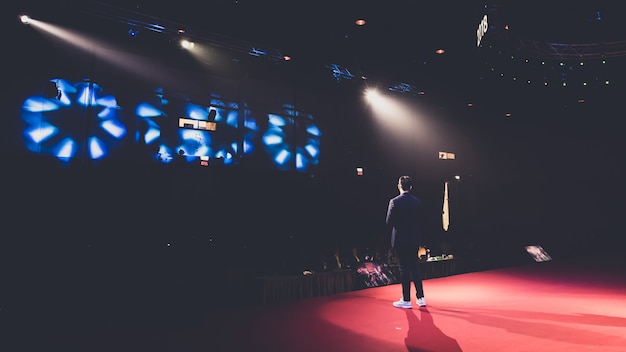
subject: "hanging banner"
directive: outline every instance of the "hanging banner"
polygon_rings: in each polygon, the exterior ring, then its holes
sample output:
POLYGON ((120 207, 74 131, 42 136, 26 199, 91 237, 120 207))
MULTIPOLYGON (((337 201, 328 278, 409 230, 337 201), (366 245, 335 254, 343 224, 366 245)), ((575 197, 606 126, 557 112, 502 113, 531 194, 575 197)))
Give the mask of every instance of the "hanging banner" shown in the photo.
POLYGON ((447 180, 444 184, 443 208, 442 211, 442 221, 443 229, 444 231, 448 231, 449 225, 449 203, 448 198, 449 200, 448 194, 449 196, 448 189, 448 184, 447 180))

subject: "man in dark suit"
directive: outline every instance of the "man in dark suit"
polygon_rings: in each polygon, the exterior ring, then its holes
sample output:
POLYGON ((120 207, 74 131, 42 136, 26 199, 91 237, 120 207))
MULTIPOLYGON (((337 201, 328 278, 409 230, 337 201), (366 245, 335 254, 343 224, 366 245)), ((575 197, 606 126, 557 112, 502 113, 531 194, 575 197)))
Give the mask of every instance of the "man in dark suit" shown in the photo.
POLYGON ((410 193, 413 185, 412 179, 408 176, 400 176, 398 183, 398 189, 400 194, 389 201, 386 217, 386 224, 392 227, 391 246, 396 253, 398 259, 401 278, 402 293, 402 297, 399 301, 393 302, 394 307, 401 308, 411 308, 411 282, 413 282, 416 290, 417 304, 421 307, 426 306, 423 289, 421 272, 420 272, 418 260, 418 250, 422 240, 422 236, 420 220, 422 209, 422 203, 420 199, 410 193))

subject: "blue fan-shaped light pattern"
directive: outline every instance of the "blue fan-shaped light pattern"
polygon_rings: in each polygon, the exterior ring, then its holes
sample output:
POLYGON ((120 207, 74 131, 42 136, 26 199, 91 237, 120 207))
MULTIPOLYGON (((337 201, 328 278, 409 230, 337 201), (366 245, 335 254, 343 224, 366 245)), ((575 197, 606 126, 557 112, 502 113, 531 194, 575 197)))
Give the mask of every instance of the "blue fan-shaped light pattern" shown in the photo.
MULTIPOLYGON (((321 133, 311 115, 303 114, 288 106, 279 114, 263 114, 256 116, 257 111, 247 110, 241 127, 238 104, 225 102, 214 96, 208 106, 193 103, 184 98, 170 101, 164 97, 163 91, 159 88, 137 104, 131 117, 138 128, 133 128, 135 143, 145 148, 145 156, 162 163, 170 163, 177 159, 193 163, 202 157, 217 158, 224 164, 234 164, 241 155, 252 157, 245 160, 256 160, 259 166, 282 169, 304 171, 319 163, 321 133), (196 122, 209 120, 213 111, 215 116, 216 131, 209 131, 196 122), (239 129, 249 131, 243 133, 239 129)), ((102 86, 90 81, 77 82, 61 79, 53 80, 61 94, 57 96, 34 95, 23 101, 21 117, 24 123, 23 137, 26 148, 33 153, 51 155, 64 162, 80 156, 94 160, 105 159, 122 146, 129 129, 120 116, 121 111, 114 96, 103 94, 102 86)))
POLYGON ((263 136, 262 140, 265 147, 272 157, 273 162, 281 169, 291 169, 295 168, 298 171, 306 171, 311 167, 319 163, 320 142, 321 132, 314 122, 311 115, 300 115, 293 118, 286 118, 282 116, 270 114, 268 130, 263 136))
MULTIPOLYGON (((208 117, 211 110, 215 110, 215 117, 214 121, 218 124, 217 131, 212 132, 192 130, 194 132, 201 132, 201 134, 195 133, 189 133, 189 130, 180 131, 182 144, 186 153, 196 156, 208 156, 212 158, 220 158, 224 164, 232 164, 237 153, 236 131, 238 124, 238 114, 236 110, 232 110, 220 108, 213 106, 207 107, 190 103, 186 105, 187 112, 187 116, 195 120, 208 121, 208 117), (187 149, 191 146, 191 150, 187 149)), ((211 104, 224 104, 214 99, 211 104)))
POLYGON ((144 130, 138 131, 137 140, 147 145, 156 145, 156 160, 163 163, 169 163, 177 159, 195 163, 201 157, 220 158, 224 164, 232 164, 237 153, 237 126, 238 116, 235 104, 235 109, 219 108, 213 105, 226 106, 223 102, 213 99, 210 106, 205 106, 191 102, 185 101, 180 102, 163 99, 162 90, 156 90, 158 100, 154 102, 144 101, 137 105, 135 112, 137 116, 146 126, 144 130), (208 121, 211 110, 215 111, 215 121, 219 126, 217 131, 208 131, 203 129, 182 127, 174 123, 180 118, 189 119, 197 121, 208 121))
POLYGON ((242 150, 244 155, 254 154, 255 150, 255 145, 254 140, 256 136, 261 135, 265 131, 262 131, 257 119, 249 117, 250 113, 246 113, 246 117, 244 120, 244 127, 247 132, 244 137, 242 150))
POLYGON ((262 142, 266 150, 271 156, 273 163, 278 166, 278 168, 283 170, 292 169, 292 164, 290 163, 292 155, 292 147, 289 142, 286 127, 288 123, 286 118, 282 116, 273 114, 268 114, 268 128, 262 137, 262 142))
POLYGON ((60 96, 51 98, 40 95, 33 95, 25 100, 22 105, 21 116, 25 126, 23 132, 24 142, 27 149, 35 154, 51 155, 62 161, 67 162, 84 153, 92 160, 103 159, 109 155, 111 148, 118 146, 127 133, 127 128, 121 120, 118 113, 119 109, 116 100, 113 96, 102 94, 102 87, 95 83, 87 81, 74 83, 63 79, 55 79, 50 82, 55 82, 60 92, 60 96))
POLYGON ((171 163, 174 159, 174 152, 173 148, 165 143, 161 140, 161 124, 155 119, 162 117, 167 118, 167 113, 163 110, 170 102, 164 96, 162 88, 157 88, 154 92, 154 98, 149 101, 141 101, 135 108, 135 114, 140 121, 145 127, 137 130, 135 138, 137 143, 148 146, 155 146, 154 149, 155 154, 151 155, 158 161, 164 163, 171 163))
MULTIPOLYGON (((182 150, 187 157, 211 156, 212 152, 211 144, 212 140, 211 132, 194 129, 179 129, 178 132, 180 143, 176 148, 176 150, 180 151, 182 150)), ((209 110, 205 107, 195 104, 189 103, 185 105, 186 117, 195 120, 207 121, 209 110)))
POLYGON ((247 131, 243 141, 243 153, 250 158, 258 160, 265 154, 270 158, 268 167, 276 167, 282 170, 289 170, 306 171, 311 167, 319 164, 321 131, 314 122, 312 115, 294 111, 293 107, 286 106, 283 114, 271 114, 255 115, 255 111, 247 109, 244 127, 247 131))
POLYGON ((313 121, 313 117, 310 115, 302 116, 296 121, 303 133, 297 133, 296 146, 296 170, 303 171, 308 169, 311 167, 319 164, 321 131, 313 121))

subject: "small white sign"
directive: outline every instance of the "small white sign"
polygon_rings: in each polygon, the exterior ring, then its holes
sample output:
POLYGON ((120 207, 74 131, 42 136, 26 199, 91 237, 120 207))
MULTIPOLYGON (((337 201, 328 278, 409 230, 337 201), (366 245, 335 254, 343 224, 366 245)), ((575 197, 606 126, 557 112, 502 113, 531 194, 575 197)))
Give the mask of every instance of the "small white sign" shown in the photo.
POLYGON ((441 151, 443 152, 439 152, 439 159, 445 160, 450 159, 455 159, 455 154, 453 153, 445 152, 441 151))

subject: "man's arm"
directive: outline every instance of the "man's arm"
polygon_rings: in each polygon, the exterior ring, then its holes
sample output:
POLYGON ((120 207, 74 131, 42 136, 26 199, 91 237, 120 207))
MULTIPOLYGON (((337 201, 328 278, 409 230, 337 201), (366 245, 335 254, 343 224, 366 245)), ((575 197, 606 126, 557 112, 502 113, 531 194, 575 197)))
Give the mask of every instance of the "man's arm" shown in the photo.
POLYGON ((395 205, 393 199, 389 201, 389 203, 386 216, 386 224, 389 225, 393 225, 393 209, 395 205))

